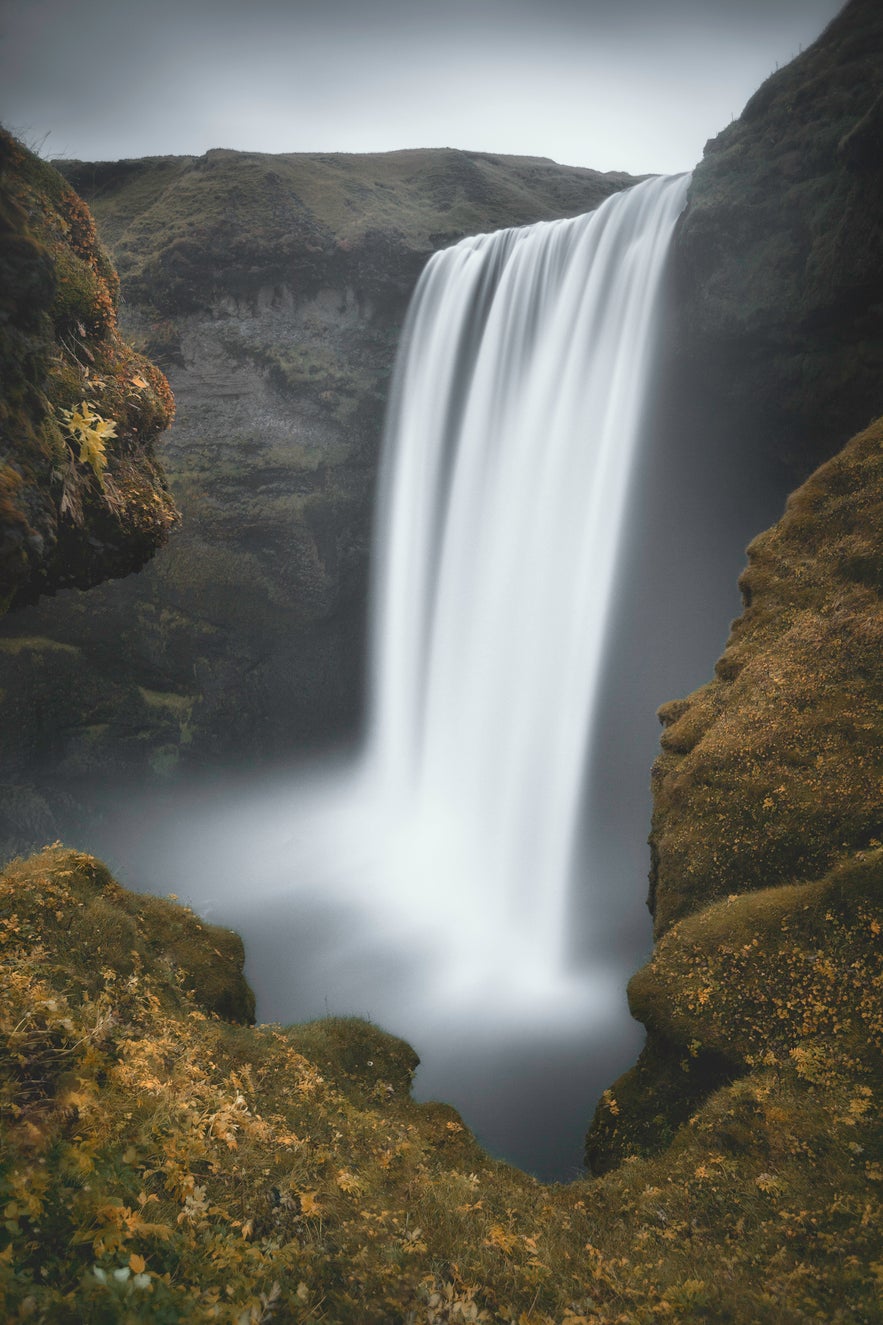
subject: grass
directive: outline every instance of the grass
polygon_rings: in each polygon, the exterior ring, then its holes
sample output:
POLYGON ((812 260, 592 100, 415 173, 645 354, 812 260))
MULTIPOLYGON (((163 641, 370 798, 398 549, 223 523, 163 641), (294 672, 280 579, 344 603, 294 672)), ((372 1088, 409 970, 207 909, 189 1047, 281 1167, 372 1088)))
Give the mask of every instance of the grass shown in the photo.
POLYGON ((400 294, 406 293, 422 262, 436 248, 470 233, 590 211, 611 193, 635 181, 628 176, 557 165, 551 161, 440 149, 371 154, 267 154, 214 150, 201 157, 152 158, 116 163, 58 163, 94 210, 132 297, 168 313, 205 305, 222 290, 244 297, 263 285, 286 284, 303 295, 323 284, 353 280, 380 295, 389 293, 391 274, 388 250, 400 253, 408 268, 400 294), (375 273, 372 249, 386 254, 375 273))
POLYGON ((877 421, 795 492, 781 521, 749 546, 749 564, 740 581, 746 606, 734 629, 713 681, 689 697, 661 708, 663 750, 654 769, 653 841, 657 887, 656 922, 659 933, 695 908, 746 890, 820 878, 837 861, 883 837, 883 613, 880 602, 881 567, 880 532, 883 527, 883 422, 877 421))
MULTIPOLYGON (((829 1019, 794 1026, 789 1044, 750 1042, 755 1060, 743 1077, 712 1094, 656 1158, 634 1158, 603 1178, 550 1187, 484 1155, 453 1108, 411 1101, 412 1049, 368 1023, 341 1018, 291 1027, 249 1025, 252 1006, 242 975, 242 945, 175 902, 125 893, 95 859, 57 846, 9 867, 0 880, 0 949, 2 953, 0 1112, 2 1131, 0 1275, 8 1321, 317 1322, 510 1322, 514 1325, 584 1325, 588 1322, 871 1320, 878 1308, 883 1150, 876 1040, 859 1048, 832 1034, 829 1019)), ((685 959, 688 979, 675 1015, 684 1016, 706 976, 685 959)), ((717 916, 693 940, 702 950, 731 932, 717 916)), ((758 982, 756 1018, 776 1025, 758 982)), ((879 973, 865 987, 879 1025, 879 973)), ((855 955, 837 939, 828 951, 835 964, 855 955)), ((717 1009, 722 1025, 740 1008, 734 981, 731 1006, 717 1009)), ((788 899, 779 899, 778 923, 795 912, 788 899)), ((814 915, 795 922, 817 937, 814 915)), ((748 962, 738 978, 752 988, 748 962)))

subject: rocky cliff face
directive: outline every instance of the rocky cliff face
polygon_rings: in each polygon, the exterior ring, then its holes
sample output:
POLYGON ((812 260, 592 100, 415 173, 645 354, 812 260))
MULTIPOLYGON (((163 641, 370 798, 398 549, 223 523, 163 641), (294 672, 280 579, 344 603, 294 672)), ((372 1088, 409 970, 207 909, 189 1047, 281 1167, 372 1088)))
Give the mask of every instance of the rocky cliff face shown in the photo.
POLYGON ((738 119, 707 145, 703 160, 695 170, 687 207, 676 238, 675 257, 683 322, 681 351, 690 363, 702 362, 705 393, 715 414, 731 417, 735 436, 757 437, 753 445, 780 453, 796 478, 802 478, 883 409, 883 12, 876 0, 851 0, 814 45, 764 83, 738 119))
POLYGON ((862 1079, 879 1089, 883 1023, 879 967, 883 884, 883 420, 878 420, 793 494, 781 522, 753 542, 741 584, 745 606, 708 686, 659 710, 665 730, 654 774, 651 897, 658 939, 651 962, 630 983, 631 1010, 649 1029, 648 1045, 637 1067, 616 1084, 597 1115, 589 1140, 588 1157, 598 1171, 627 1156, 658 1149, 711 1089, 770 1062, 819 1063, 835 1075, 863 1062, 862 1079))
POLYGON ((69 585, 82 588, 139 569, 164 541, 177 513, 154 455, 154 440, 170 423, 174 407, 165 376, 121 338, 117 328, 118 280, 85 205, 58 173, 0 130, 0 232, 3 238, 0 302, 0 360, 4 395, 0 405, 0 610, 21 606, 69 585))
MULTIPOLYGON (((184 519, 165 553, 137 580, 63 597, 7 626, 0 636, 0 683, 19 714, 4 776, 11 789, 43 760, 61 796, 85 774, 104 768, 167 771, 181 759, 277 752, 354 729, 361 699, 371 506, 384 404, 400 326, 411 289, 430 252, 471 232, 585 212, 631 180, 543 161, 450 151, 408 151, 376 156, 280 156, 214 151, 201 158, 166 158, 108 164, 62 163, 67 176, 89 201, 121 272, 126 333, 165 366, 175 393, 178 417, 164 456, 184 519)), ((15 817, 34 825, 18 846, 57 835, 40 795, 18 791, 15 817)))

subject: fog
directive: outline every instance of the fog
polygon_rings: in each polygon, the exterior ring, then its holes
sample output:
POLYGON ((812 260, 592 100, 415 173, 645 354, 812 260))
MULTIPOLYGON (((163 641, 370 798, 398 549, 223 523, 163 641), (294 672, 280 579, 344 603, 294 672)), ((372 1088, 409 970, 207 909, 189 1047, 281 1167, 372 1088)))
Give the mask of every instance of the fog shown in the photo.
POLYGON ((71 841, 103 858, 125 886, 162 895, 173 893, 209 921, 236 929, 246 942, 246 976, 257 994, 259 1020, 304 1021, 332 1014, 363 1016, 408 1041, 421 1057, 414 1090, 417 1099, 440 1099, 455 1106, 491 1152, 543 1177, 559 1180, 579 1175, 586 1124, 601 1091, 636 1058, 641 1030, 628 1016, 624 988, 634 966, 631 952, 574 967, 558 980, 534 979, 517 956, 518 937, 478 898, 450 888, 441 896, 414 883, 405 896, 389 864, 390 831, 350 755, 247 777, 217 774, 151 794, 138 786, 94 789, 95 817, 77 824, 71 841))

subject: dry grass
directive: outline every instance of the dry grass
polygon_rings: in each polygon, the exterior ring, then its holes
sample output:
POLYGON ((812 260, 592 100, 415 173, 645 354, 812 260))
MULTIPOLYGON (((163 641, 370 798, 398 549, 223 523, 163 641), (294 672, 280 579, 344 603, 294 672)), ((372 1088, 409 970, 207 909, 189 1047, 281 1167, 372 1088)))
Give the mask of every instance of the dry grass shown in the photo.
POLYGON ((634 1160, 603 1179, 550 1188, 483 1154, 455 1112, 445 1105, 415 1105, 407 1091, 416 1059, 409 1047, 365 1023, 340 1019, 298 1027, 251 1027, 238 941, 171 902, 128 894, 90 857, 57 847, 10 867, 0 881, 3 977, 0 1007, 3 1229, 0 1262, 8 1318, 63 1322, 144 1321, 507 1322, 535 1325, 692 1320, 795 1322, 873 1320, 878 1287, 872 1266, 881 1260, 879 1192, 883 1155, 875 1060, 832 1035, 824 1017, 775 1057, 764 1051, 746 1077, 713 1095, 658 1159, 634 1160))

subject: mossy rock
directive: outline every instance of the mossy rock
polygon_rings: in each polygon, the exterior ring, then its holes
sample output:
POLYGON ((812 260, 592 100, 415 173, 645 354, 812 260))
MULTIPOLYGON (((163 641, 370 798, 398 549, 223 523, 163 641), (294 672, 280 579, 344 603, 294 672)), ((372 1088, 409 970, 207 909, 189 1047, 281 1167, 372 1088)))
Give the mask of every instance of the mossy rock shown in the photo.
POLYGON ((244 954, 241 940, 234 932, 203 923, 194 913, 170 900, 127 892, 112 877, 106 867, 93 857, 57 845, 25 860, 11 861, 0 877, 0 912, 7 931, 23 936, 40 934, 40 942, 53 951, 57 976, 76 986, 83 996, 94 996, 103 983, 106 968, 121 980, 137 978, 139 972, 150 968, 152 987, 171 1008, 181 1009, 186 996, 206 1012, 248 1024, 254 1021, 254 997, 243 976, 244 954))
POLYGON ((753 541, 741 585, 745 604, 712 681, 687 698, 662 706, 662 751, 653 769, 651 900, 657 935, 653 956, 628 986, 631 1011, 648 1029, 648 1044, 637 1065, 603 1098, 588 1138, 587 1154, 595 1171, 665 1148, 701 1100, 729 1081, 765 1068, 796 1071, 813 1081, 841 1071, 879 1082, 883 1050, 883 617, 879 558, 883 525, 883 426, 882 419, 854 439, 792 495, 780 523, 753 541))
POLYGON ((883 839, 883 610, 881 603, 881 532, 883 528, 883 423, 880 419, 794 493, 781 521, 749 546, 749 564, 740 581, 745 604, 711 682, 684 701, 662 707, 662 751, 654 767, 653 864, 651 895, 657 931, 662 934, 678 917, 733 894, 819 878, 841 858, 883 839))
POLYGON ((85 205, 58 173, 6 133, 0 131, 0 231, 3 235, 0 351, 5 391, 0 407, 0 605, 19 606, 66 585, 86 586, 139 569, 162 543, 177 514, 153 451, 155 439, 170 424, 174 406, 165 376, 119 336, 116 324, 118 280, 85 205), (78 411, 90 432, 76 431, 71 416, 78 411))

